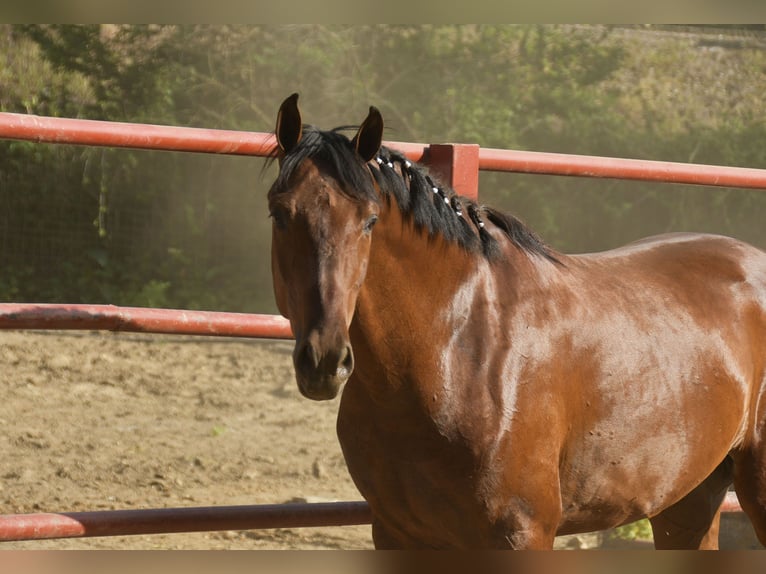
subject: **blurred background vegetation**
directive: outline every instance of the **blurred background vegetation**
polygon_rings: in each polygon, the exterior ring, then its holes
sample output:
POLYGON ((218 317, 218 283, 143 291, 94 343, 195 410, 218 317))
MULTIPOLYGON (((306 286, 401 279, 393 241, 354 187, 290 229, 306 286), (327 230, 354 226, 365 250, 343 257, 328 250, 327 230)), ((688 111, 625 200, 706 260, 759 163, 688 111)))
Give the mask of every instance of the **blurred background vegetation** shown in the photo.
MULTIPOLYGON (((370 104, 380 107, 388 127, 387 140, 477 143, 481 146, 766 168, 766 28, 762 26, 586 26, 498 25, 337 26, 329 25, 264 26, 0 25, 0 110, 40 115, 272 132, 278 104, 289 94, 298 90, 305 120, 326 128, 361 122, 370 104)), ((0 301, 109 303, 250 312, 274 312, 269 269, 270 226, 264 197, 275 172, 262 159, 40 144, 0 140, 0 301)), ((687 230, 723 233, 766 247, 766 196, 764 192, 509 174, 482 173, 480 200, 509 210, 524 220, 558 250, 577 252, 607 249, 652 233, 687 230)))

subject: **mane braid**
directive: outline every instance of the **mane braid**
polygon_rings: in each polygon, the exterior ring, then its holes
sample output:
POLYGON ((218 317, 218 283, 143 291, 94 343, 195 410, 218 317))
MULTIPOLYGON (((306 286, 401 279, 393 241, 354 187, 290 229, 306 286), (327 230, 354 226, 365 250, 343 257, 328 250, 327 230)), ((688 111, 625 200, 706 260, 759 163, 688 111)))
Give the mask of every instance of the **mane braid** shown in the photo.
MULTIPOLYGON (((465 197, 457 195, 454 190, 434 180, 425 167, 411 162, 401 153, 382 146, 379 150, 376 167, 367 167, 356 152, 350 139, 340 132, 354 126, 342 126, 329 131, 324 131, 304 124, 302 137, 296 147, 283 157, 279 173, 270 193, 278 194, 289 189, 289 182, 296 169, 306 159, 310 158, 336 178, 343 193, 350 197, 379 202, 370 173, 385 197, 391 197, 404 215, 412 218, 417 228, 426 230, 430 237, 440 233, 447 240, 456 242, 467 251, 480 252, 490 260, 497 258, 501 252, 497 240, 486 229, 484 219, 502 231, 514 245, 528 254, 542 257, 556 263, 560 263, 550 249, 527 227, 515 217, 495 209, 480 205, 465 197)), ((270 160, 274 160, 278 154, 275 148, 270 160)))
POLYGON ((535 233, 514 216, 477 203, 465 197, 457 195, 454 190, 435 181, 423 166, 409 162, 403 154, 383 146, 379 152, 378 169, 371 170, 382 192, 393 197, 402 213, 411 217, 418 228, 427 230, 430 237, 440 232, 446 239, 458 242, 465 250, 480 251, 490 260, 499 257, 500 250, 497 240, 487 231, 483 217, 502 231, 514 245, 526 253, 560 264, 553 252, 535 233))

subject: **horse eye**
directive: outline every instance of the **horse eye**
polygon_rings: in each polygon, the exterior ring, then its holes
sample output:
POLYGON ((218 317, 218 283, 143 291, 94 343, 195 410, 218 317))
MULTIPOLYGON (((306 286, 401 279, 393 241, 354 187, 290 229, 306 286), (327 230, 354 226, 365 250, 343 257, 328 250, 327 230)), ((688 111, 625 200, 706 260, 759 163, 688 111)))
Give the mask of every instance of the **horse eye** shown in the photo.
POLYGON ((366 221, 364 226, 363 229, 365 233, 369 233, 373 230, 372 229, 377 222, 378 221, 378 217, 377 215, 373 215, 366 221))
POLYGON ((287 217, 283 210, 279 209, 275 209, 270 213, 270 217, 271 217, 275 225, 279 229, 285 229, 287 226, 287 217))

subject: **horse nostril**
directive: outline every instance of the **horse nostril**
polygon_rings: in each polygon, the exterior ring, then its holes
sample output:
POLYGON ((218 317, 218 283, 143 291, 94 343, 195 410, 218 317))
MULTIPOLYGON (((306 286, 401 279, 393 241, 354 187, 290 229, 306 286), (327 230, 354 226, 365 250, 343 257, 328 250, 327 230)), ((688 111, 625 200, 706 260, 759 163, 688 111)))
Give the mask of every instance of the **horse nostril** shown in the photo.
POLYGON ((346 345, 343 350, 338 362, 338 366, 336 374, 339 378, 346 379, 350 376, 352 371, 353 371, 354 365, 353 351, 350 345, 346 345))
POLYGON ((300 365, 309 370, 315 370, 318 368, 320 360, 319 355, 314 345, 307 341, 296 354, 296 366, 300 365))

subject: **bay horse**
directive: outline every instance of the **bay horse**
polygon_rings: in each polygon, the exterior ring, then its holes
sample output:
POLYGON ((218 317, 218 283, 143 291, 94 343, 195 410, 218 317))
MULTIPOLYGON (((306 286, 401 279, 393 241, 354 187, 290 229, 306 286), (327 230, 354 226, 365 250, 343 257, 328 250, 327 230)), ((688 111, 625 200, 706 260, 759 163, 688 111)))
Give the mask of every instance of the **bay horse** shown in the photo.
POLYGON ((553 250, 517 218, 460 196, 396 151, 382 147, 383 119, 373 106, 353 137, 303 125, 295 93, 281 104, 276 123, 278 174, 267 196, 272 228, 272 272, 276 303, 295 333, 293 361, 299 391, 311 400, 331 400, 342 391, 336 429, 351 478, 371 507, 375 548, 490 548, 551 549, 556 535, 607 529, 648 516, 657 548, 717 548, 720 506, 731 483, 761 542, 766 544, 766 384, 766 253, 729 237, 684 233, 649 238, 603 253, 568 255, 553 250))

